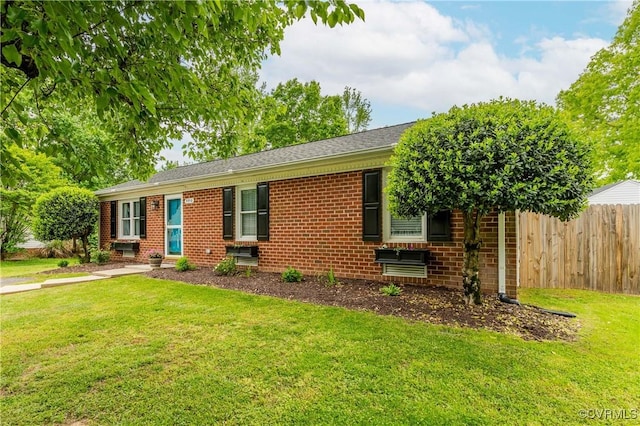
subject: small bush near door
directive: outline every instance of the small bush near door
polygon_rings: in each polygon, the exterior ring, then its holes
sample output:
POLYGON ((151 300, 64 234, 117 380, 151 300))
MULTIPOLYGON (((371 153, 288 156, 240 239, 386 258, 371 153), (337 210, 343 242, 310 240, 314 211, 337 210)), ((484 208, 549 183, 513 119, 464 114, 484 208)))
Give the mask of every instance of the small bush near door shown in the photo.
POLYGON ((176 261, 175 267, 176 271, 183 272, 189 270, 194 270, 196 269, 195 265, 191 264, 186 256, 183 256, 176 261))

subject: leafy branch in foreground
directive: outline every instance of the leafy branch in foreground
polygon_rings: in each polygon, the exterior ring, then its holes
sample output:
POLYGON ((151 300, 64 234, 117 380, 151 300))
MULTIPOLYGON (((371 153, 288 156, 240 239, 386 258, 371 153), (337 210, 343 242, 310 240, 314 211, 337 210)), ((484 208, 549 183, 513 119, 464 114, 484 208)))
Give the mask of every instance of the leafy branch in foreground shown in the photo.
MULTIPOLYGON (((241 121, 249 112, 255 87, 243 83, 243 72, 257 70, 268 54, 278 54, 285 28, 305 16, 331 27, 364 18, 364 12, 357 6, 341 0, 317 1, 258 1, 147 2, 119 0, 106 2, 74 1, 63 2, 35 1, 27 2, 5 1, 0 4, 1 49, 0 100, 4 133, 21 147, 22 141, 19 123, 25 122, 33 111, 41 112, 63 108, 72 112, 85 108, 87 99, 108 131, 128 143, 120 145, 133 164, 149 165, 159 151, 168 145, 167 138, 179 139, 184 132, 192 132, 195 142, 190 149, 207 151, 210 147, 229 152, 233 145, 220 142, 216 138, 219 128, 233 121, 241 121), (21 99, 25 89, 30 89, 31 96, 21 99)), ((10 154, 3 145, 1 154, 5 160, 10 154)))

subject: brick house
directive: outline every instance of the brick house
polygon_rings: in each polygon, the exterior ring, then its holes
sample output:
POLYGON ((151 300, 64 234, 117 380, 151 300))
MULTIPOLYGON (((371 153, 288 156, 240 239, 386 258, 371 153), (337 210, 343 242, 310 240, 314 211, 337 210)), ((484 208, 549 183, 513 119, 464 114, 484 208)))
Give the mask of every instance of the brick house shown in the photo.
MULTIPOLYGON (((370 279, 461 288, 463 226, 461 214, 455 211, 408 219, 392 218, 387 208, 384 185, 388 169, 385 165, 402 133, 414 123, 407 123, 324 140, 220 160, 185 166, 157 173, 146 182, 132 181, 97 191, 101 204, 100 245, 110 247, 114 258, 129 258, 145 262, 145 251, 158 248, 169 259, 186 256, 198 266, 214 266, 229 253, 237 256, 239 264, 252 265, 263 271, 280 272, 290 265, 307 274, 326 274, 331 267, 337 277, 370 279)), ((516 297, 517 283, 516 264, 517 260, 516 215, 492 213, 482 222, 481 278, 484 293, 496 293, 501 288, 511 297, 516 297)))

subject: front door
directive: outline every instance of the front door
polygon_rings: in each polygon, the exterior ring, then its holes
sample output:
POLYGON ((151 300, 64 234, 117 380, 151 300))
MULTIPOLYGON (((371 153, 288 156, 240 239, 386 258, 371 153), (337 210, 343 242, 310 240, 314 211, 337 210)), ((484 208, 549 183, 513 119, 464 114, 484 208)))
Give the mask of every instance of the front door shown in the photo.
POLYGON ((170 196, 166 197, 166 204, 165 208, 166 216, 166 255, 171 256, 182 256, 182 199, 180 195, 176 196, 170 196))

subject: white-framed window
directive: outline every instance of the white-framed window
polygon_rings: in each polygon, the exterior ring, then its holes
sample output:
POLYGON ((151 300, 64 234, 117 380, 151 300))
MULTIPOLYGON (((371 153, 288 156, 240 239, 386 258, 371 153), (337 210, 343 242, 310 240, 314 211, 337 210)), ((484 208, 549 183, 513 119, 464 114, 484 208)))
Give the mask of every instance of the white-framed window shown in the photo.
MULTIPOLYGON (((427 220, 426 215, 423 215, 410 218, 397 218, 392 216, 389 208, 388 197, 383 190, 383 235, 384 241, 391 242, 421 242, 427 240, 427 220)), ((383 170, 383 183, 386 188, 388 170, 383 170)))
POLYGON ((255 185, 251 186, 237 187, 237 194, 236 198, 237 208, 237 240, 253 241, 257 240, 257 189, 255 185))
POLYGON ((425 215, 413 217, 408 219, 395 217, 389 213, 389 238, 392 240, 425 240, 425 234, 424 230, 426 229, 425 223, 426 219, 425 215))
POLYGON ((120 229, 119 238, 139 238, 140 234, 140 200, 126 200, 119 203, 120 226, 119 231, 120 229))

